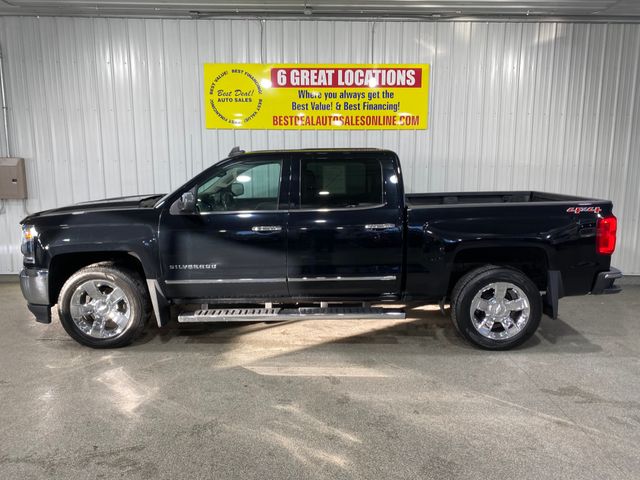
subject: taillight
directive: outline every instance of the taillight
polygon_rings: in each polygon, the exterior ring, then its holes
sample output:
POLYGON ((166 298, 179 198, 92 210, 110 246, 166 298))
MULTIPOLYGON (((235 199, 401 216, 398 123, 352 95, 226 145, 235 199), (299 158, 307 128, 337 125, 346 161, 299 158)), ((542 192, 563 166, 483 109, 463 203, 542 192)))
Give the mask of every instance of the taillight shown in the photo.
POLYGON ((597 252, 601 254, 611 255, 615 250, 616 240, 617 220, 615 216, 608 216, 610 217, 599 218, 597 222, 597 231, 596 236, 597 252))

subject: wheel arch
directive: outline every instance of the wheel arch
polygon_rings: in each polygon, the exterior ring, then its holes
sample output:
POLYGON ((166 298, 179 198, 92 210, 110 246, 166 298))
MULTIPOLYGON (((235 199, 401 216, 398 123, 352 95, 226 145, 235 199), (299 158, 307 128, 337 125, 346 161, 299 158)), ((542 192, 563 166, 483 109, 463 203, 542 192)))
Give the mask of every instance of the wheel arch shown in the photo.
POLYGON ((529 246, 507 247, 483 246, 465 248, 458 250, 453 258, 447 292, 449 297, 455 285, 465 274, 482 266, 491 265, 516 269, 528 276, 542 292, 547 288, 548 278, 548 273, 550 269, 550 259, 547 251, 542 246, 529 246))
POLYGON ((142 262, 138 256, 133 252, 111 251, 92 251, 87 252, 65 253, 55 255, 51 260, 49 266, 49 299, 52 304, 56 303, 61 290, 65 282, 75 273, 81 269, 94 264, 104 262, 111 262, 115 265, 127 268, 134 271, 139 274, 142 279, 146 279, 146 275, 142 262))

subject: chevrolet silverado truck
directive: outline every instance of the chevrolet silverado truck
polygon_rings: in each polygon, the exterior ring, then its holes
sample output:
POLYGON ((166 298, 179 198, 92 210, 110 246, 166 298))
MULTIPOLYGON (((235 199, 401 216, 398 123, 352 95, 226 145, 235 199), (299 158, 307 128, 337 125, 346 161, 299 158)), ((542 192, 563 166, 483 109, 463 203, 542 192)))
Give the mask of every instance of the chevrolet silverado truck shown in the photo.
POLYGON ((119 347, 133 342, 153 316, 161 327, 177 315, 178 322, 277 321, 292 319, 404 319, 405 312, 394 304, 449 304, 453 323, 461 336, 480 348, 500 350, 520 345, 534 334, 544 313, 556 319, 560 297, 620 292, 614 282, 623 274, 609 264, 616 242, 616 221, 610 201, 531 191, 405 194, 399 160, 395 152, 375 149, 270 151, 246 153, 236 148, 225 158, 168 195, 136 196, 84 203, 30 215, 22 221, 24 267, 20 275, 22 292, 38 322, 51 323, 51 307, 57 303, 59 319, 69 335, 82 344, 96 348, 119 347))

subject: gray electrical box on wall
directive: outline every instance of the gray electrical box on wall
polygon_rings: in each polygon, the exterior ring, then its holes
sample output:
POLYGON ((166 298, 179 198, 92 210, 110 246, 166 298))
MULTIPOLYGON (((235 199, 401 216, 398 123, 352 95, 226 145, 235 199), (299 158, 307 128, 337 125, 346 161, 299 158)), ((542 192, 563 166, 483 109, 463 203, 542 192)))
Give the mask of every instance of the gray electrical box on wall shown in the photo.
POLYGON ((0 158, 0 199, 23 199, 27 198, 27 191, 24 160, 23 158, 0 158))

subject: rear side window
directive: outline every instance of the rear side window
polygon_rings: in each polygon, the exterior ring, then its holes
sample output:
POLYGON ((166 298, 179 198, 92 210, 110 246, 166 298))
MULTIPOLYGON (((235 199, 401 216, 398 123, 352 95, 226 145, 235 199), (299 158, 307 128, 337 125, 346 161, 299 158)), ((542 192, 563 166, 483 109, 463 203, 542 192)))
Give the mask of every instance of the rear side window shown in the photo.
POLYGON ((320 159, 301 159, 300 195, 300 208, 305 209, 332 208, 350 208, 374 206, 383 204, 382 169, 380 161, 376 159, 371 158, 367 159, 350 159, 346 160, 320 159))

